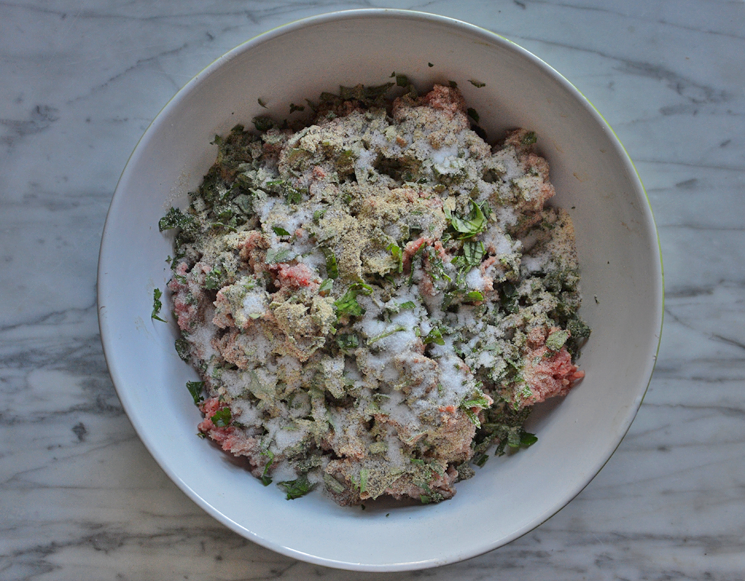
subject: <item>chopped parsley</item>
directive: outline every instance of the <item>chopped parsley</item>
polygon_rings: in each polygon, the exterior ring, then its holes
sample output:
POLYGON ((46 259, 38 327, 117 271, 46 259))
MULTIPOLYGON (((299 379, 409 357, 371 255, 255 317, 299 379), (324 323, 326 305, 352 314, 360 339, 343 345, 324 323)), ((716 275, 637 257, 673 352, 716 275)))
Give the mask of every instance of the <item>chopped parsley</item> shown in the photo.
POLYGON ((295 480, 278 482, 277 486, 281 488, 286 494, 286 499, 291 500, 299 498, 309 493, 314 487, 309 481, 306 475, 303 475, 295 480))
POLYGON ((469 82, 474 86, 478 88, 482 88, 486 86, 486 84, 478 81, 477 80, 469 79, 469 82))
POLYGON ((197 405, 203 401, 202 393, 204 386, 204 381, 190 381, 185 384, 194 401, 194 404, 197 405))
POLYGON ((280 226, 273 226, 272 229, 276 235, 281 236, 290 236, 290 233, 285 229, 280 226))
POLYGON ((272 483, 272 479, 269 475, 269 472, 274 460, 274 454, 271 450, 265 449, 267 450, 262 451, 260 455, 268 457, 268 460, 264 467, 260 480, 264 486, 268 486, 272 483))
POLYGON ((229 407, 226 407, 219 410, 210 418, 214 425, 218 427, 227 427, 230 425, 232 417, 231 411, 229 407))
POLYGON ((160 300, 162 296, 162 292, 159 288, 155 288, 153 292, 153 307, 151 315, 152 319, 165 323, 166 321, 159 316, 160 311, 162 308, 162 301, 160 300))

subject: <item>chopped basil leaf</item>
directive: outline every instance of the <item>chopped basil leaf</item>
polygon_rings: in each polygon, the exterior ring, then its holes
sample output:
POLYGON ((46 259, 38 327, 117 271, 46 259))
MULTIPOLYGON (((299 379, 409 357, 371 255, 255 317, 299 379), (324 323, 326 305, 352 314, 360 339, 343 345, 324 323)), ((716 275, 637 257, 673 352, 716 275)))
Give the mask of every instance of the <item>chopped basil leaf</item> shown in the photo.
POLYGON ((416 307, 415 303, 411 301, 407 301, 405 302, 400 304, 399 307, 400 310, 413 309, 416 307))
POLYGON ((486 219, 479 205, 472 200, 469 200, 470 208, 469 214, 464 217, 459 216, 446 207, 444 209, 445 214, 454 230, 462 235, 457 237, 463 239, 472 237, 481 232, 486 227, 486 219))
POLYGON ((271 118, 264 116, 258 116, 254 117, 252 121, 257 131, 262 132, 267 131, 275 126, 275 122, 271 118))
POLYGON ((210 418, 216 427, 226 427, 230 425, 232 417, 231 411, 229 407, 226 407, 219 410, 210 418))
POLYGON ((440 345, 444 345, 445 342, 442 336, 442 332, 440 327, 433 327, 427 335, 423 340, 424 344, 434 343, 440 345))
POLYGON ((470 409, 465 409, 464 411, 468 418, 476 427, 478 430, 481 426, 481 424, 478 418, 477 414, 476 414, 470 409))
POLYGON ((475 109, 471 108, 468 108, 467 111, 468 116, 472 118, 474 122, 478 123, 480 119, 480 117, 478 113, 475 109))
POLYGON ((486 397, 482 396, 477 397, 472 399, 466 400, 461 403, 461 407, 466 408, 472 408, 476 407, 480 409, 488 409, 490 404, 486 397))
POLYGON ((559 351, 565 344, 569 337, 569 333, 565 330, 561 330, 553 332, 549 335, 545 343, 546 347, 552 351, 559 351))
POLYGON ((485 252, 485 248, 483 242, 466 241, 463 246, 464 256, 466 265, 475 267, 480 265, 485 252))
POLYGON ((290 114, 291 114, 296 111, 304 111, 305 107, 302 105, 295 105, 294 103, 290 103, 290 114))
POLYGON ((299 498, 307 494, 312 490, 313 486, 309 481, 306 475, 303 475, 295 480, 289 481, 285 481, 277 483, 277 486, 281 488, 286 494, 286 499, 291 500, 299 498))
POLYGON ((468 292, 465 296, 465 300, 468 302, 479 302, 484 300, 483 294, 479 291, 476 290, 468 292))
POLYGON ((520 443, 521 447, 529 447, 536 443, 539 439, 534 434, 526 432, 522 432, 520 438, 520 443))
POLYGON ((337 315, 341 315, 346 314, 356 316, 361 316, 366 312, 359 304, 356 298, 359 293, 356 289, 350 287, 341 298, 334 302, 334 306, 337 310, 337 315))
POLYGON ((525 145, 532 145, 536 143, 537 141, 537 137, 536 133, 531 131, 525 134, 522 139, 522 144, 525 145))
POLYGON ((339 277, 338 264, 336 258, 332 251, 324 247, 322 250, 326 260, 326 266, 328 277, 331 279, 335 279, 339 277))
POLYGON ((272 479, 269 475, 269 470, 273 463, 274 457, 274 453, 267 449, 261 452, 261 455, 268 456, 269 460, 265 466, 260 479, 263 485, 266 486, 270 485, 272 483, 272 479))
POLYGON ((402 74, 399 74, 395 75, 396 80, 396 84, 401 87, 406 87, 410 84, 409 80, 407 76, 402 74))
POLYGON ((273 231, 279 236, 289 236, 290 234, 289 232, 280 226, 274 226, 272 227, 273 231))
POLYGON ((474 86, 478 88, 482 88, 482 87, 486 86, 486 84, 478 81, 477 80, 469 79, 469 82, 474 86))
POLYGON ((329 278, 326 278, 321 284, 319 288, 319 294, 327 295, 332 289, 333 287, 333 280, 329 278))
POLYGON ((329 474, 324 472, 323 477, 325 483, 328 488, 333 492, 339 494, 343 493, 346 489, 339 481, 329 474))
POLYGON ((448 83, 451 88, 457 88, 458 86, 457 82, 453 81, 454 80, 449 80, 448 83))
POLYGON ((197 405, 203 400, 201 393, 204 386, 204 382, 200 381, 196 381, 194 382, 186 382, 186 386, 194 401, 194 404, 197 405))
POLYGON ((272 248, 267 250, 266 257, 266 263, 269 264, 289 262, 289 261, 294 259, 296 256, 292 249, 288 248, 276 249, 272 248))
POLYGON ((353 349, 359 347, 359 339, 357 335, 353 334, 340 334, 336 339, 337 345, 343 350, 353 349))
POLYGON ((430 62, 428 62, 428 67, 434 67, 434 64, 430 62))
POLYGON ((188 362, 190 354, 190 347, 188 341, 182 337, 175 341, 175 349, 178 355, 183 361, 188 362))
POLYGON ((489 458, 490 457, 486 454, 481 454, 477 456, 474 456, 473 463, 480 467, 483 467, 488 460, 489 458))
POLYGON ((298 189, 294 188, 290 186, 285 186, 285 199, 288 204, 299 204, 302 200, 302 191, 298 189))
POLYGON ((151 314, 151 318, 165 323, 166 321, 159 316, 160 311, 162 307, 162 303, 160 299, 162 296, 162 292, 159 288, 155 288, 153 292, 153 309, 151 314))
POLYGON ((213 290, 217 289, 222 287, 224 282, 225 274, 222 269, 218 267, 214 267, 206 276, 204 285, 206 289, 213 290))
POLYGON ((394 243, 390 243, 386 248, 392 255, 397 264, 396 271, 400 274, 403 270, 403 253, 400 247, 394 243))
POLYGON ((179 228, 183 229, 188 226, 193 224, 195 220, 194 216, 185 214, 178 208, 171 207, 163 218, 158 221, 159 231, 163 232, 163 231, 175 228, 179 228))

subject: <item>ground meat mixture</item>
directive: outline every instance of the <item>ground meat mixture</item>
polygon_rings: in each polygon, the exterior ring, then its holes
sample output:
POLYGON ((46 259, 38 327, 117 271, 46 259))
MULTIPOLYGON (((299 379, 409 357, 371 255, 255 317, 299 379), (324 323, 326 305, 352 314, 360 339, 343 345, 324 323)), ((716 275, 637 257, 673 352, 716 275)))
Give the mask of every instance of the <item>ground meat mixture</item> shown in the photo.
POLYGON ((534 152, 535 133, 514 129, 495 147, 488 145, 457 88, 437 85, 426 95, 387 86, 342 88, 339 95, 323 94, 306 120, 279 123, 267 117, 254 119, 256 132, 236 126, 229 135, 215 138, 219 155, 185 210, 171 208, 159 226, 175 234, 170 298, 181 335, 176 345, 179 355, 197 368, 202 381, 187 384, 204 417, 197 430, 229 453, 246 458, 251 472, 265 484, 277 483, 290 499, 316 488, 324 488, 339 504, 357 504, 386 495, 429 503, 453 497, 456 482, 472 475, 490 456, 533 444, 537 438, 522 429, 533 404, 567 393, 584 374, 573 362, 589 330, 577 314, 580 304, 578 268, 572 222, 565 211, 544 205, 554 195, 547 162, 534 152))

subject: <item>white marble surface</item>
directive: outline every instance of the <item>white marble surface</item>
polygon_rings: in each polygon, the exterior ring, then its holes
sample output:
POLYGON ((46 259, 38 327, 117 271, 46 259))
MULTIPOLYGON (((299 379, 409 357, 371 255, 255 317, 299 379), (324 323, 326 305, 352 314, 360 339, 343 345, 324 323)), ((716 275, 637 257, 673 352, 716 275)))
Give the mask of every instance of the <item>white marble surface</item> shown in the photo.
POLYGON ((139 137, 167 100, 204 66, 240 42, 289 20, 338 9, 392 6, 445 14, 478 24, 516 41, 560 70, 598 107, 626 146, 647 187, 658 222, 666 272, 666 318, 658 366, 643 405, 626 439, 596 479, 558 515, 511 545, 466 562, 432 570, 387 575, 390 579, 618 580, 737 580, 745 576, 745 53, 745 4, 740 0, 488 0, 379 3, 375 1, 184 0, 169 2, 106 0, 21 0, 0 5, 0 315, 0 580, 217 579, 373 579, 383 575, 346 573, 298 562, 248 542, 205 515, 166 478, 140 442, 124 414, 107 372, 98 335, 95 288, 98 247, 106 212, 118 178, 139 137))

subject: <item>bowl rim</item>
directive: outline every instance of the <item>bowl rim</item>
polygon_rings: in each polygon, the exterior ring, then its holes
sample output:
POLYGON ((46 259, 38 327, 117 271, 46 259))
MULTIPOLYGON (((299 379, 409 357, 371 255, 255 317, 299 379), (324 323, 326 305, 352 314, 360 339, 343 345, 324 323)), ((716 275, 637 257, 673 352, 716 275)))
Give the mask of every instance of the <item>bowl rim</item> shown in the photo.
POLYGON ((659 354, 664 313, 664 272, 659 234, 648 195, 635 165, 616 133, 597 109, 568 79, 540 58, 511 40, 487 29, 458 19, 422 11, 386 8, 373 8, 334 11, 294 20, 263 32, 243 42, 219 57, 196 74, 161 108, 135 145, 121 173, 108 210, 102 234, 97 271, 97 292, 99 328, 105 360, 118 396, 133 427, 148 451, 168 477, 194 502, 208 514, 236 533, 264 547, 284 555, 318 565, 341 569, 373 572, 414 570, 450 564, 475 557, 505 545, 539 527, 568 505, 598 474, 617 450, 630 428, 647 392, 659 354), (113 336, 116 331, 109 326, 102 298, 106 294, 107 279, 103 269, 110 242, 107 237, 110 224, 123 198, 118 192, 138 149, 157 128, 167 112, 207 77, 244 52, 276 38, 306 27, 330 22, 357 19, 362 17, 404 19, 440 24, 484 38, 487 42, 496 43, 535 64, 573 95, 598 124, 608 129, 612 136, 610 140, 618 157, 633 178, 635 192, 643 194, 646 204, 641 210, 646 216, 657 248, 654 287, 657 292, 654 298, 655 319, 659 320, 655 353, 645 364, 644 376, 648 378, 631 411, 619 427, 615 446, 604 454, 602 461, 570 490, 549 514, 540 515, 522 528, 499 540, 475 544, 470 550, 438 559, 415 560, 386 564, 373 564, 341 561, 306 553, 265 538, 234 521, 213 507, 175 473, 150 441, 144 437, 144 429, 136 415, 130 414, 131 404, 126 390, 120 387, 124 383, 114 362, 113 336))

